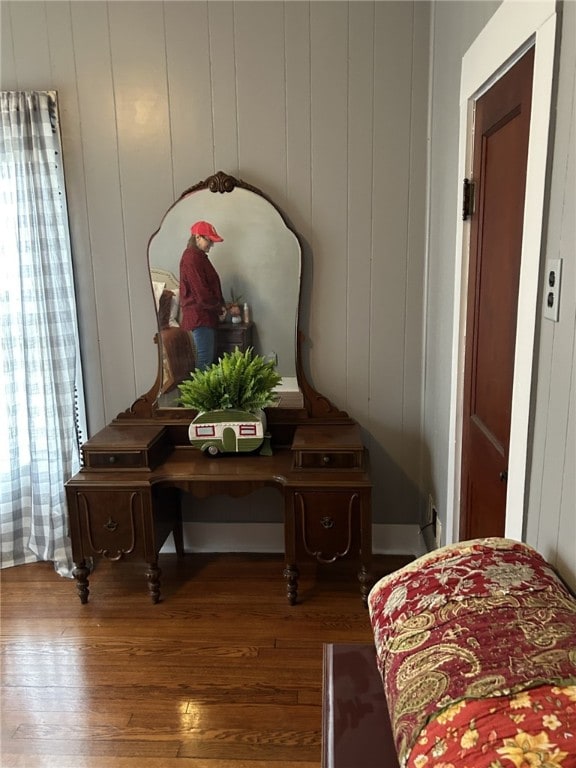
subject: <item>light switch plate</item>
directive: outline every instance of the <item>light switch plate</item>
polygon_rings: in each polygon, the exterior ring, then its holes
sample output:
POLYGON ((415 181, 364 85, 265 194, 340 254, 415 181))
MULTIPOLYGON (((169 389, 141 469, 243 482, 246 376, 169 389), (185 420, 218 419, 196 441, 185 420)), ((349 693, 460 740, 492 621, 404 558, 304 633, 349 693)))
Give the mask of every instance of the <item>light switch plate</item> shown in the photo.
POLYGON ((561 281, 562 263, 562 259, 548 259, 546 262, 546 268, 543 301, 543 309, 544 317, 555 322, 559 321, 559 309, 561 281))

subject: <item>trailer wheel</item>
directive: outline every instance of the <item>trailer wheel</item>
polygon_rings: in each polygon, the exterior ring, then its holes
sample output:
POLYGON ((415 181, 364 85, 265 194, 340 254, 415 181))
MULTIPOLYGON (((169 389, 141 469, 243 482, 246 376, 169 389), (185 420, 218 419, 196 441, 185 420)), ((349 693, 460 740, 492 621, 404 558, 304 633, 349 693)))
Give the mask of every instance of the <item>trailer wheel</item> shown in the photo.
POLYGON ((213 443, 208 445, 206 450, 209 455, 212 456, 216 456, 219 454, 219 450, 217 446, 217 445, 213 444, 213 443))

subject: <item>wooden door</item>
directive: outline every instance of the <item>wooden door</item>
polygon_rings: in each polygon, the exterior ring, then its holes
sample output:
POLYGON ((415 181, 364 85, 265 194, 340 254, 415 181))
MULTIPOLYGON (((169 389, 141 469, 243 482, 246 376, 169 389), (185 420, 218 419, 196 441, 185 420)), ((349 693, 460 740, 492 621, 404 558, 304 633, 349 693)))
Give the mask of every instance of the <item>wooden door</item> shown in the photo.
POLYGON ((460 534, 462 538, 503 535, 505 530, 507 481, 517 312, 534 54, 532 48, 476 102, 474 138, 473 179, 475 183, 476 211, 472 216, 470 232, 470 252, 465 353, 460 534))

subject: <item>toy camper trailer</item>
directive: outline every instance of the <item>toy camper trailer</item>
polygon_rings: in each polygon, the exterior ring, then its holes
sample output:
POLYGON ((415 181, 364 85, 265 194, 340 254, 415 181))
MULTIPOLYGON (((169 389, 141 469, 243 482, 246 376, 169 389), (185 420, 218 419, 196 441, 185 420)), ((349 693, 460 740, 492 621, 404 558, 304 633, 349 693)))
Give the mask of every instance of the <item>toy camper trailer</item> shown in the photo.
POLYGON ((264 427, 261 416, 242 410, 226 409, 199 413, 190 425, 189 432, 190 444, 213 457, 221 453, 252 452, 261 448, 265 438, 264 427))

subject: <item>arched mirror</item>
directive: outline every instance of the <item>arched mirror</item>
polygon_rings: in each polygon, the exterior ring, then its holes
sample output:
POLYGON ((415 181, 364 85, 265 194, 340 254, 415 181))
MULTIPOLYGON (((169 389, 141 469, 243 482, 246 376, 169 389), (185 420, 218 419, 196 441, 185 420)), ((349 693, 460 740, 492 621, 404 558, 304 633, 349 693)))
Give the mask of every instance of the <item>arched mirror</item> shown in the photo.
POLYGON ((158 407, 172 407, 179 394, 176 384, 189 374, 185 359, 182 363, 177 357, 185 354, 185 340, 179 337, 185 333, 178 328, 178 283, 180 259, 190 235, 190 227, 195 221, 206 220, 213 224, 223 241, 214 245, 209 257, 219 275, 225 300, 229 303, 238 303, 242 311, 245 303, 250 317, 246 323, 241 315, 228 314, 217 330, 217 347, 222 351, 230 350, 236 346, 252 346, 257 354, 276 360, 278 373, 288 382, 296 383, 296 336, 301 270, 301 248, 295 233, 287 226, 279 212, 260 192, 233 178, 220 173, 184 193, 165 215, 159 228, 149 242, 148 255, 157 309, 161 310, 159 340, 163 362, 161 390, 158 400, 158 407), (239 328, 233 328, 235 319, 240 319, 239 328))
POLYGON ((348 417, 308 385, 302 370, 298 322, 302 266, 302 252, 299 238, 277 206, 260 190, 221 171, 189 188, 169 209, 148 243, 148 266, 158 323, 157 345, 158 377, 152 389, 136 401, 123 416, 151 417, 170 421, 189 418, 178 406, 178 382, 188 376, 194 365, 194 352, 190 345, 189 334, 179 326, 179 264, 194 222, 204 220, 212 223, 224 241, 214 245, 209 257, 220 276, 224 298, 230 302, 239 296, 241 305, 248 304, 249 317, 235 323, 230 313, 220 325, 217 334, 217 347, 225 351, 240 345, 251 346, 258 354, 274 359, 283 381, 279 410, 292 409, 302 415, 293 414, 294 421, 312 417, 348 417))

